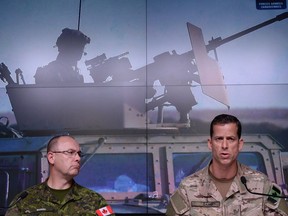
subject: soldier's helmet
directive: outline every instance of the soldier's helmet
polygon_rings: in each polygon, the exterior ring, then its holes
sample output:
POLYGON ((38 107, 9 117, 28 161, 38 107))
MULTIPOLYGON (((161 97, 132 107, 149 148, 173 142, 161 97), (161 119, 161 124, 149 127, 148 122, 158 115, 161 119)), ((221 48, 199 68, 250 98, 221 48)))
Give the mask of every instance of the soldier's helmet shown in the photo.
POLYGON ((58 47, 58 51, 61 52, 68 50, 77 48, 82 49, 83 49, 85 45, 90 43, 90 38, 81 32, 82 31, 66 28, 65 27, 62 31, 61 35, 58 38, 56 42, 56 46, 58 47))

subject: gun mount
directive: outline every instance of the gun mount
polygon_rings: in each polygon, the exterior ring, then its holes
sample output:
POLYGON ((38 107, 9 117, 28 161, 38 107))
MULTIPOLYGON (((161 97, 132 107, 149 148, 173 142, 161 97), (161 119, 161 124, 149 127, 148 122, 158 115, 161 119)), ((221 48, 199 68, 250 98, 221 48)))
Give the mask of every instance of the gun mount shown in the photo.
POLYGON ((99 84, 107 82, 118 82, 122 83, 126 81, 129 82, 134 79, 131 68, 132 68, 132 66, 128 58, 123 56, 129 55, 129 51, 124 53, 107 59, 105 53, 89 60, 86 60, 85 63, 91 73, 90 74, 94 81, 94 83, 99 84), (110 81, 109 80, 110 77, 110 81))

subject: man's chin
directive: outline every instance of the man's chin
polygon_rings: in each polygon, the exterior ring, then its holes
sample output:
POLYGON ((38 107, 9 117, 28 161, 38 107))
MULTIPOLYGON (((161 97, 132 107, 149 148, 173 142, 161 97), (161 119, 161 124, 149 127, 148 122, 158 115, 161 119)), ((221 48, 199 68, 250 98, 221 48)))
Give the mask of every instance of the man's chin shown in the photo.
POLYGON ((79 170, 72 170, 70 173, 70 175, 74 177, 78 175, 79 174, 79 170))
POLYGON ((230 166, 235 163, 235 161, 230 159, 231 158, 227 159, 222 159, 221 162, 222 165, 225 166, 229 167, 230 166))

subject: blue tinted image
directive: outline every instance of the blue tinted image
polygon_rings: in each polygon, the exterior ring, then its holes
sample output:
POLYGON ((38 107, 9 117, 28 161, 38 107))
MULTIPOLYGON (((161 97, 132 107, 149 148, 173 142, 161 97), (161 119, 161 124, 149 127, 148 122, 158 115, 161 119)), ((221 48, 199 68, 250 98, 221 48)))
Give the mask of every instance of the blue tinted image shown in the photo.
POLYGON ((124 153, 119 153, 115 154, 96 154, 92 157, 86 156, 89 160, 85 163, 85 157, 83 161, 84 166, 82 166, 80 175, 76 179, 78 183, 98 192, 147 192, 155 190, 152 158, 152 154, 138 153, 133 154, 133 153, 126 154, 124 153))

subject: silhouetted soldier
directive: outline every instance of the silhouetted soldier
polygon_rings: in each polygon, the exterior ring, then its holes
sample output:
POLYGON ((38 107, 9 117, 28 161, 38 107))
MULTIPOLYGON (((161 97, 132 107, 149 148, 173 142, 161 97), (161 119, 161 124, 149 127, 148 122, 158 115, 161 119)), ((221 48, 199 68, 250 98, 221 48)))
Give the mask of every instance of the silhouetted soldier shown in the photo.
POLYGON ((56 44, 59 53, 55 61, 50 62, 49 64, 43 67, 39 67, 36 72, 35 76, 35 84, 54 84, 69 83, 71 84, 84 83, 83 76, 79 72, 77 65, 77 63, 81 58, 84 52, 85 45, 90 43, 90 38, 85 35, 81 32, 73 29, 66 28, 62 30, 62 34, 58 38, 56 44))

